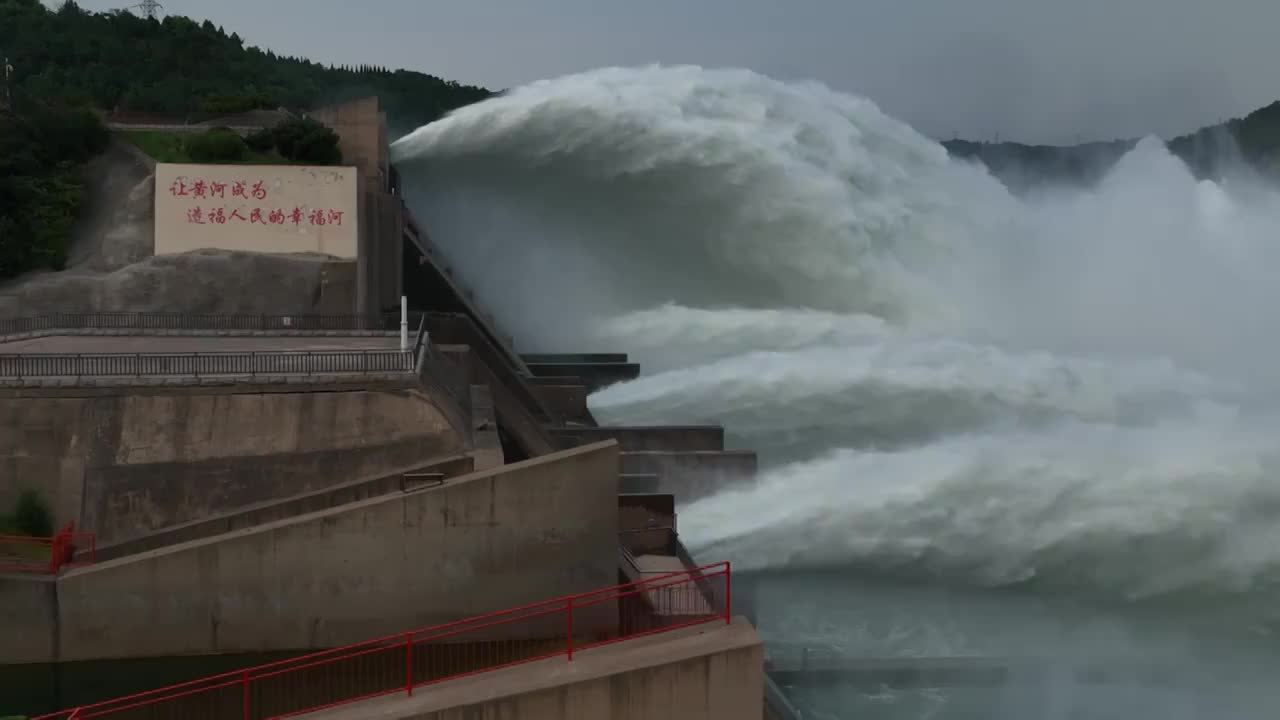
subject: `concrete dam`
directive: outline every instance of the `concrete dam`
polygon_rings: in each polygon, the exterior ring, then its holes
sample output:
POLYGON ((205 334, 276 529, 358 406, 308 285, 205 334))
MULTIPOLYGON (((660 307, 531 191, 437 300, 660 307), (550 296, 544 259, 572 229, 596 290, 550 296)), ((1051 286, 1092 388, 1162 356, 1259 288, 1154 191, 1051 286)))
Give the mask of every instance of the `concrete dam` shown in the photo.
POLYGON ((69 269, 0 286, 1 501, 38 491, 54 515, 49 536, 6 538, 0 589, 18 620, 1 625, 0 707, 51 720, 148 717, 451 717, 508 711, 531 717, 1022 717, 1043 714, 1265 717, 1274 705, 1268 616, 1271 438, 1266 354, 1227 351, 1264 334, 1271 258, 1258 209, 1227 188, 1195 180, 1157 143, 1139 143, 1089 192, 1024 199, 859 98, 728 69, 650 68, 601 70, 507 92, 391 142, 374 98, 312 112, 341 136, 343 169, 158 164, 120 142, 101 160, 117 180, 99 182, 107 231, 81 227, 69 269), (208 205, 191 193, 200 180, 261 190, 226 216, 297 209, 298 224, 191 229, 208 205))
MULTIPOLYGON (((312 272, 310 255, 253 255, 230 246, 171 249, 173 195, 146 175, 133 195, 135 226, 154 226, 155 251, 111 270, 87 260, 64 277, 29 277, 2 289, 19 312, 0 321, 0 502, 7 506, 31 490, 47 501, 58 532, 41 552, 38 538, 0 537, 0 594, 13 612, 0 627, 7 683, 0 683, 3 707, 46 718, 141 717, 153 712, 262 718, 339 705, 344 717, 382 711, 361 698, 381 697, 394 667, 406 697, 378 701, 447 709, 523 702, 538 717, 625 715, 640 707, 704 708, 690 717, 752 717, 765 712, 762 646, 752 626, 732 613, 728 565, 699 566, 679 542, 676 499, 748 478, 756 471, 753 453, 726 449, 722 427, 600 426, 586 403, 587 394, 638 376, 641 368, 622 353, 517 353, 398 197, 396 169, 386 162, 385 118, 371 100, 315 113, 340 132, 345 156, 353 160, 351 258, 329 257, 314 291, 277 304, 275 295, 180 293, 157 285, 146 303, 131 304, 132 289, 162 267, 186 271, 204 261, 207 282, 257 266, 312 272), (74 287, 102 288, 93 302, 58 302, 74 287), (654 672, 687 689, 676 696, 655 693, 654 672), (233 709, 224 705, 229 671, 243 699, 233 709), (567 699, 560 711, 539 710, 546 691, 567 699), (394 656, 376 639, 407 634, 394 656), (137 194, 148 194, 157 216, 148 222, 137 194), (577 676, 559 678, 566 656, 577 676)), ((156 173, 259 173, 287 192, 306 194, 276 168, 169 169, 118 145, 112 151, 126 166, 156 173)))

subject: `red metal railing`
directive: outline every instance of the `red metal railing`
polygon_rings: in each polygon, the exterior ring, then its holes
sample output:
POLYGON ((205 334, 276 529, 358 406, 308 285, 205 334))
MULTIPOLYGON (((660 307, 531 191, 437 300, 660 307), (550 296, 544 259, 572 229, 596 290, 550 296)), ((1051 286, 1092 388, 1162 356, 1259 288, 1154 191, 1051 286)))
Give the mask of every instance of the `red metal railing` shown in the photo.
POLYGON ((730 565, 726 562, 551 600, 218 675, 34 718, 38 720, 144 719, 173 718, 201 720, 278 720, 363 700, 400 693, 411 696, 416 688, 562 655, 571 661, 584 650, 630 639, 718 621, 731 621, 730 565))
POLYGON ((0 572, 16 572, 46 574, 57 574, 62 568, 90 564, 96 561, 96 535, 92 532, 74 530, 74 524, 69 524, 52 537, 35 537, 11 535, 0 535, 0 572))

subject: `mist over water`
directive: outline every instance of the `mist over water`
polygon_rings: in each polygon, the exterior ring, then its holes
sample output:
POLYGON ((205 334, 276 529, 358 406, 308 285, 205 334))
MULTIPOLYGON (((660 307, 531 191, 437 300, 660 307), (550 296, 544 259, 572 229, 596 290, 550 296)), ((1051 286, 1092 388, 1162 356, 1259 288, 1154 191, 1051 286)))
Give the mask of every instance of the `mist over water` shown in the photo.
MULTIPOLYGON (((1155 139, 1144 140, 1093 189, 1064 189, 1016 199, 981 167, 950 159, 939 147, 870 103, 814 84, 785 84, 746 71, 675 68, 605 69, 520 88, 407 135, 393 147, 415 213, 524 351, 624 350, 644 364, 646 375, 590 398, 602 423, 724 423, 735 446, 757 449, 765 466, 755 483, 681 509, 681 534, 697 555, 781 576, 779 598, 827 602, 825 619, 804 628, 812 612, 778 622, 773 637, 823 641, 854 652, 868 647, 867 608, 901 605, 907 597, 924 604, 913 617, 880 613, 883 632, 901 638, 932 636, 879 651, 912 654, 966 652, 966 642, 938 643, 928 628, 942 606, 956 610, 952 635, 969 639, 991 632, 986 619, 1034 605, 1005 650, 1048 653, 1068 627, 1144 628, 1076 649, 1112 654, 1124 649, 1168 656, 1172 644, 1185 664, 1225 668, 1244 662, 1242 647, 1274 659, 1280 651, 1280 347, 1272 330, 1280 296, 1280 193, 1244 172, 1218 182, 1200 182, 1155 139)), ((1163 706, 1148 694, 1125 700, 1138 717, 1163 706)), ((1070 717, 1070 703, 1049 713, 1008 717, 1070 717)))

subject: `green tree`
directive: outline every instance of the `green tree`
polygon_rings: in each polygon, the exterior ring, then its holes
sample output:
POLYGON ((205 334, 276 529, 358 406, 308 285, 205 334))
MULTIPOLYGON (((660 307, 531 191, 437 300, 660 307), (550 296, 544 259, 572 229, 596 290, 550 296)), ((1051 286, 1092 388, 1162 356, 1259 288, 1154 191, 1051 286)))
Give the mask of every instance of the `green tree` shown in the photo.
POLYGON ((38 491, 29 489, 24 491, 19 495, 14 511, 14 523, 18 531, 22 534, 33 537, 48 537, 53 535, 53 524, 52 515, 47 504, 38 491))
POLYGON ((245 46, 242 38, 207 21, 198 23, 183 16, 171 15, 156 23, 129 12, 91 14, 72 2, 52 10, 38 0, 0 0, 0 45, 14 64, 16 86, 44 100, 93 105, 103 109, 168 114, 191 120, 261 108, 285 107, 303 110, 368 94, 376 94, 396 126, 424 125, 451 110, 491 96, 485 88, 462 85, 421 73, 366 66, 358 73, 297 58, 282 57, 268 50, 245 46))
POLYGON ((204 133, 194 134, 186 138, 185 143, 186 152, 195 163, 227 163, 239 161, 245 157, 247 150, 246 144, 240 136, 231 130, 223 128, 214 128, 204 133))
POLYGON ((244 139, 247 146, 253 151, 263 153, 271 151, 274 147, 275 140, 272 130, 268 128, 251 133, 244 139))
POLYGON ((281 122, 271 130, 275 148, 287 160, 309 164, 324 165, 338 164, 343 160, 338 146, 339 138, 332 129, 310 118, 296 118, 281 122))
POLYGON ((59 270, 65 266, 67 239, 79 213, 83 191, 80 170, 82 164, 103 149, 108 141, 108 135, 97 116, 87 110, 49 106, 19 94, 13 112, 0 114, 0 277, 8 277, 33 269, 43 267, 59 270))

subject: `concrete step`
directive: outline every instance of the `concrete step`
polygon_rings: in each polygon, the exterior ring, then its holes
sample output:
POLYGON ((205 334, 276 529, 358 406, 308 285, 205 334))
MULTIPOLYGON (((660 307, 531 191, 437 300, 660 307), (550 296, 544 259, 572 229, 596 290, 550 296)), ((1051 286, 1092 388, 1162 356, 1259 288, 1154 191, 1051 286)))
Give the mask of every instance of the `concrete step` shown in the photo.
POLYGON ((658 494, 659 476, 655 474, 625 474, 619 474, 619 494, 658 494))
POLYGON ((600 427, 572 427, 550 428, 549 432, 561 450, 615 438, 623 452, 658 451, 676 452, 705 451, 718 452, 724 450, 724 429, 720 426, 604 426, 600 427))
POLYGON ((580 379, 591 393, 613 384, 636 379, 640 373, 640 364, 626 362, 604 363, 555 363, 525 363, 529 371, 534 377, 575 377, 580 379))
POLYGON ((521 355, 526 364, 587 364, 610 363, 629 363, 629 356, 625 353, 526 353, 521 355))
POLYGON ((657 484, 623 483, 629 492, 672 493, 681 504, 708 496, 728 487, 753 483, 758 465, 755 451, 653 451, 623 452, 620 456, 621 473, 623 477, 639 475, 658 475, 657 484))

